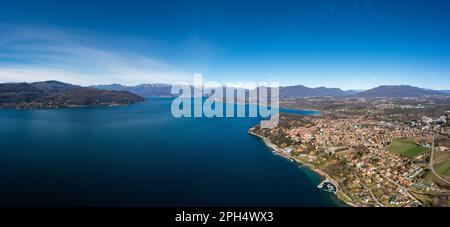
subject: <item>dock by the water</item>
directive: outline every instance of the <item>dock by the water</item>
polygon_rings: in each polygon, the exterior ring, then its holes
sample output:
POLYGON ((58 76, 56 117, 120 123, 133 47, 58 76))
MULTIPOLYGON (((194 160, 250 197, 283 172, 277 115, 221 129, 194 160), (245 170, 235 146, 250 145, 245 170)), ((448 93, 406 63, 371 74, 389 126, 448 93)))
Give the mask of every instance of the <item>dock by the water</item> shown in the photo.
POLYGON ((330 180, 326 179, 322 181, 317 187, 318 188, 328 192, 335 193, 336 193, 337 189, 336 185, 333 184, 330 180))

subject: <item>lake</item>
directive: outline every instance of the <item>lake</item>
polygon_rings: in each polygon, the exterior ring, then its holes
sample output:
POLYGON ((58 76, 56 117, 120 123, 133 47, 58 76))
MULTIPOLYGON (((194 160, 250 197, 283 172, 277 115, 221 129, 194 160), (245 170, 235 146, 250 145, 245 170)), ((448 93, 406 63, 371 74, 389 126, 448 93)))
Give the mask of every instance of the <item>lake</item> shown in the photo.
POLYGON ((260 139, 248 134, 247 130, 260 121, 256 118, 173 118, 170 111, 171 98, 151 98, 144 102, 127 106, 113 107, 44 110, 0 110, 0 206, 336 206, 340 204, 333 195, 316 188, 320 181, 320 177, 305 168, 300 168, 293 163, 273 154, 260 139))

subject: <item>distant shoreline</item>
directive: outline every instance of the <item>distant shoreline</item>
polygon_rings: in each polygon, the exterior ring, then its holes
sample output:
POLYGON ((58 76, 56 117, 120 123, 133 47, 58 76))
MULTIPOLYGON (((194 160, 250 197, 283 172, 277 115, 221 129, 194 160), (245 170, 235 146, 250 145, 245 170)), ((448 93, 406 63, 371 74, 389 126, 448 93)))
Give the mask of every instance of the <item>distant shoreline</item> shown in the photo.
POLYGON ((141 101, 137 102, 124 104, 116 104, 96 105, 77 105, 71 106, 51 107, 20 107, 0 106, 0 110, 54 110, 73 109, 92 108, 98 108, 107 107, 105 108, 112 107, 118 107, 127 106, 135 104, 142 102, 143 101, 141 101))
POLYGON ((112 91, 86 87, 55 81, 43 81, 45 82, 23 83, 6 83, 0 84, 0 108, 11 109, 48 109, 71 108, 93 107, 102 106, 113 106, 126 105, 147 100, 145 98, 130 92, 124 91, 112 91))

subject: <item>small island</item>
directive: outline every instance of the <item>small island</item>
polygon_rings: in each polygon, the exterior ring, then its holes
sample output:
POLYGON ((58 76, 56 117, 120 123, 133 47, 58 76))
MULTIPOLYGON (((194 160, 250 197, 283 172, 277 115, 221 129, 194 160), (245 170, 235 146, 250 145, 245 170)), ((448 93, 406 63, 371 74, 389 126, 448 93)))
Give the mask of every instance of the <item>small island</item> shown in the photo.
POLYGON ((146 100, 140 96, 127 91, 103 90, 89 87, 85 87, 64 83, 57 81, 44 81, 46 82, 24 83, 6 83, 0 84, 0 108, 29 109, 43 109, 66 108, 82 107, 109 106, 126 105, 146 100))

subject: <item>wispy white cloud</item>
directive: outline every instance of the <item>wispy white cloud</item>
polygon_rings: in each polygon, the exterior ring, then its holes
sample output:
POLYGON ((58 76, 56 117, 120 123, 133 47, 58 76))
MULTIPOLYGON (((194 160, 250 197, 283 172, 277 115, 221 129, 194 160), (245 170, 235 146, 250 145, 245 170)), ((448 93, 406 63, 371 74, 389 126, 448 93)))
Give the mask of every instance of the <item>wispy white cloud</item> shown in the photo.
MULTIPOLYGON (((130 51, 125 52, 123 48, 105 48, 89 32, 84 32, 44 27, 8 27, 2 26, 0 30, 0 82, 16 82, 23 81, 27 82, 47 80, 58 80, 83 85, 110 83, 132 84, 161 82, 166 83, 172 83, 178 81, 188 81, 192 74, 161 60, 154 58, 149 54, 134 53, 130 51)), ((122 43, 125 47, 128 43, 122 43)))

